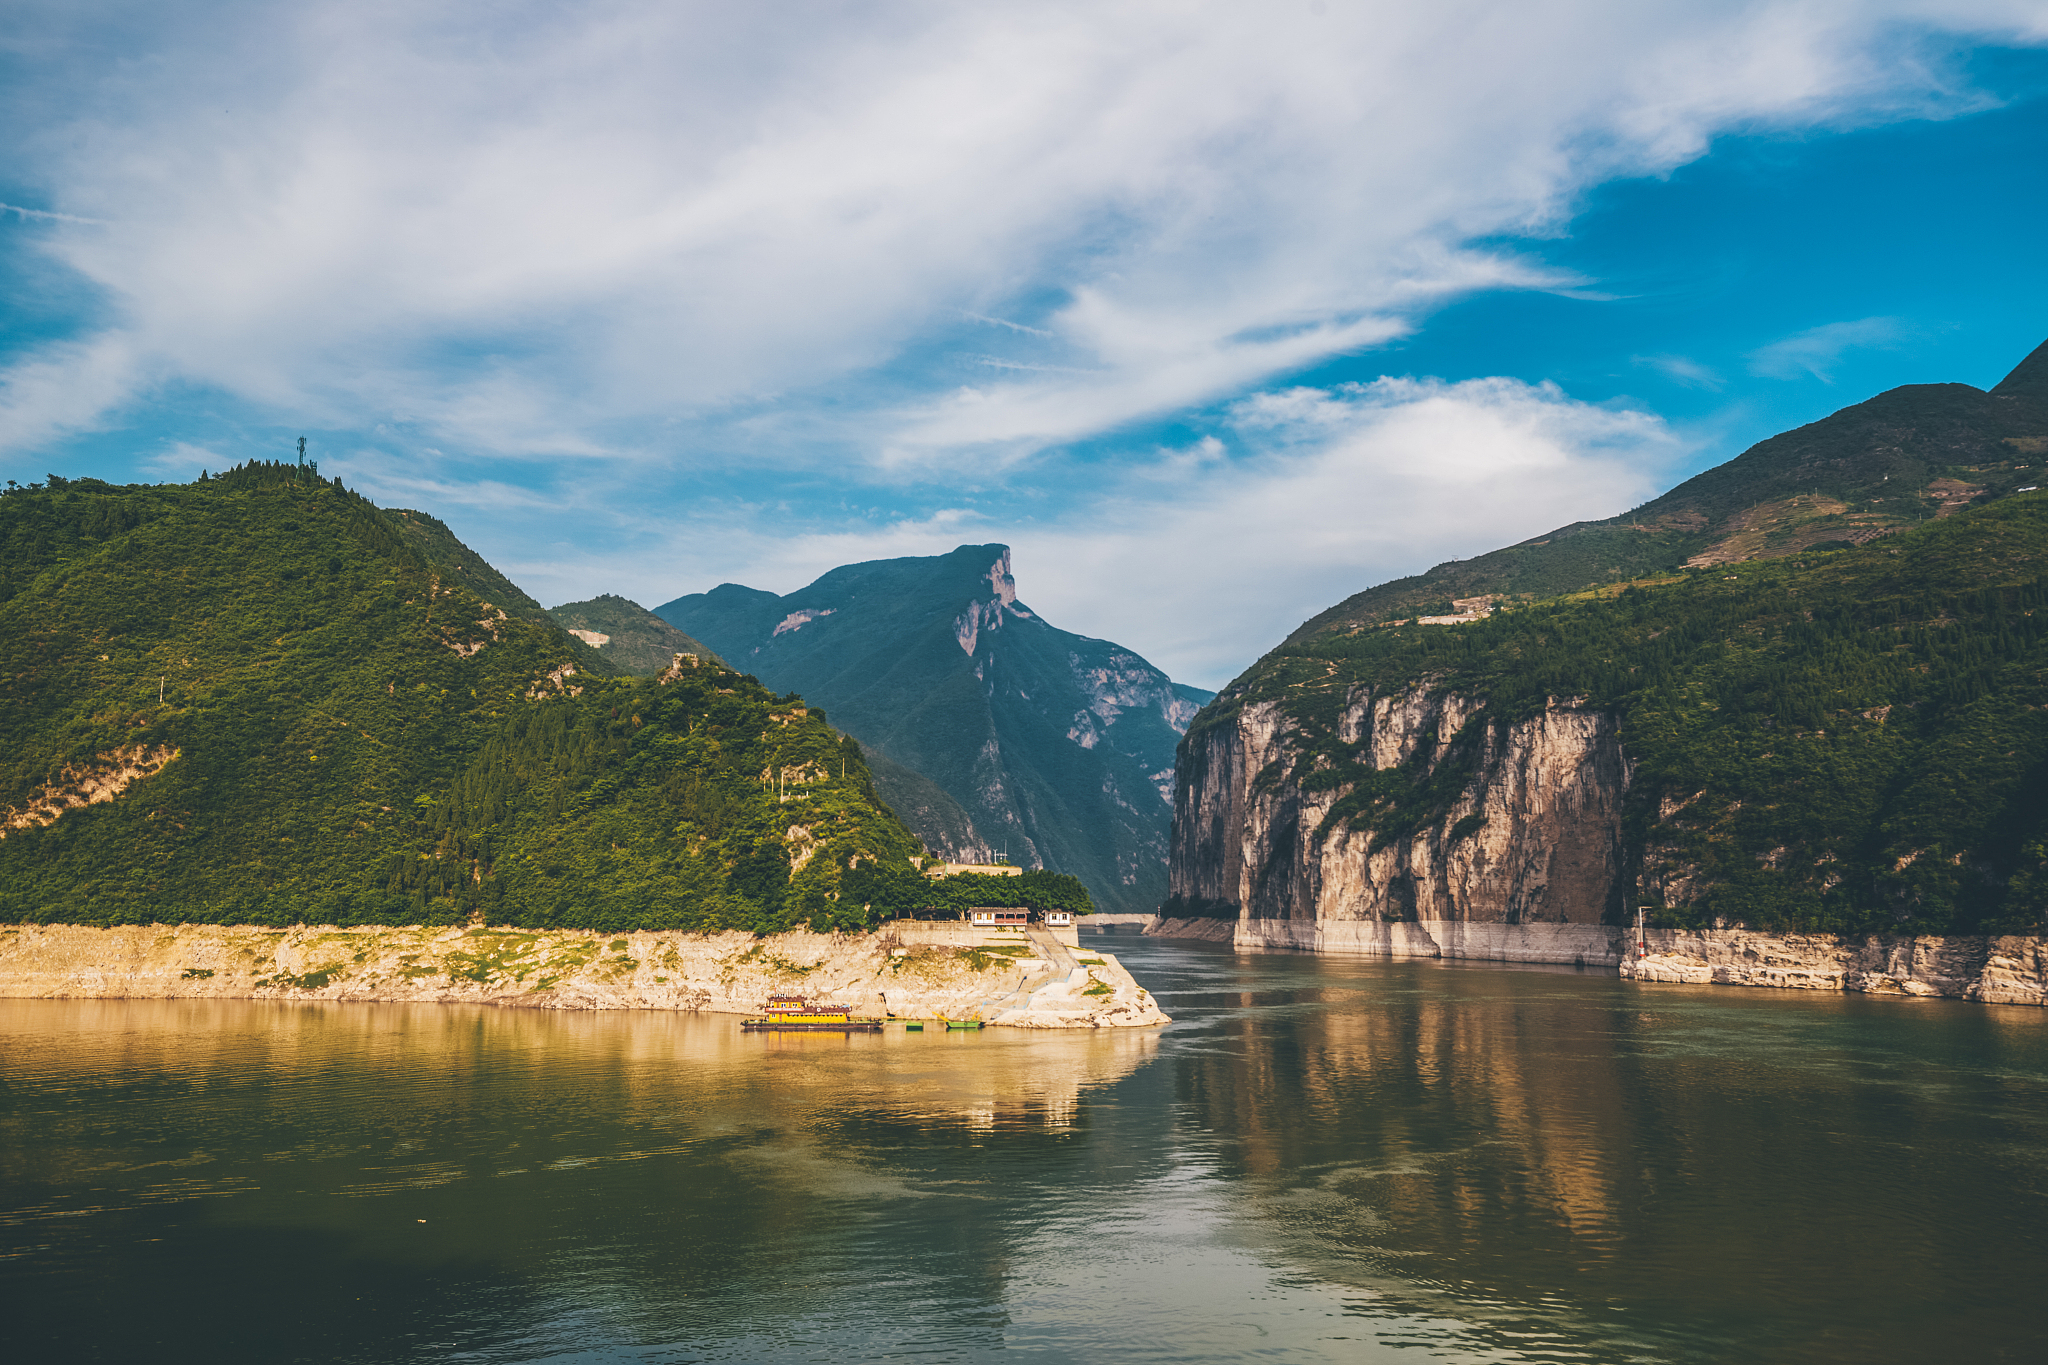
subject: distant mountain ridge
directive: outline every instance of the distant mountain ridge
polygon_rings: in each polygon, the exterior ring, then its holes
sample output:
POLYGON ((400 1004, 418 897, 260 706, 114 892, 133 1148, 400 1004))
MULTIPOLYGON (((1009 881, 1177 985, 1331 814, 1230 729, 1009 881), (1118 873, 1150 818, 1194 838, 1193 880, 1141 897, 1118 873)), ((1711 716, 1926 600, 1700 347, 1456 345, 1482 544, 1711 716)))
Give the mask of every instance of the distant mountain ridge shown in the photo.
POLYGON ((2045 341, 2026 357, 1997 385, 1989 392, 1998 397, 2026 399, 2041 403, 2048 403, 2048 341, 2045 341))
POLYGON ((946 555, 874 561, 835 568, 804 588, 784 596, 731 583, 665 603, 654 612, 772 687, 799 691, 866 747, 879 792, 934 851, 962 861, 1006 852, 1013 862, 1081 876, 1106 911, 1150 911, 1164 895, 1174 751, 1189 722, 1213 693, 1176 683, 1128 648, 1052 627, 1018 599, 1009 546, 964 545, 946 555))
POLYGON ((1629 512, 1603 520, 1574 523, 1521 543, 1366 589, 1306 621, 1287 638, 1287 645, 1302 644, 1323 632, 1421 616, 1447 615, 1478 598, 1530 601, 1677 567, 1702 567, 1856 544, 1917 527, 2039 482, 2048 458, 2048 343, 2042 344, 1989 392, 1960 383, 1904 385, 1762 442, 1629 512))
POLYGON ((585 601, 568 603, 548 609, 548 616, 604 658, 618 671, 627 675, 654 676, 669 668, 676 654, 691 654, 711 663, 724 664, 712 650, 632 601, 611 593, 585 601))

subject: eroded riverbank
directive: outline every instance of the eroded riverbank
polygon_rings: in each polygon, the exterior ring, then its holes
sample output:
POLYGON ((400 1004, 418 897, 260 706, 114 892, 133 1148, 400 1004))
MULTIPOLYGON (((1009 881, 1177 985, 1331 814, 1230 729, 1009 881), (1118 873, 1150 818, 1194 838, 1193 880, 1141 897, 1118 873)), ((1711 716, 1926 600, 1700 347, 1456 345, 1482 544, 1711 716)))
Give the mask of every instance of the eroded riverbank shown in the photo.
POLYGON ((1650 930, 1644 934, 1639 955, 1632 935, 1620 967, 1621 976, 1640 981, 1951 998, 1991 1004, 2048 1005, 2048 943, 2035 936, 1969 936, 1803 935, 1734 930, 1650 930))
POLYGON ((983 942, 966 926, 923 922, 891 925, 871 934, 640 932, 606 936, 587 932, 474 928, 158 925, 99 928, 71 925, 0 925, 0 996, 19 998, 220 998, 479 1003, 545 1009, 653 1009, 754 1014, 769 994, 795 993, 848 1006, 857 1014, 906 1019, 962 1018, 1024 1028, 1115 1028, 1168 1022, 1151 997, 1109 953, 1069 949, 1054 941, 983 942))
POLYGON ((1453 921, 1390 923, 1377 921, 1154 919, 1142 928, 1146 936, 1226 943, 1241 949, 1284 949, 1351 957, 1463 959, 1615 968, 1623 977, 1647 983, 1728 985, 1759 988, 1949 998, 1989 1004, 2048 1005, 2048 942, 2037 936, 1949 936, 1789 934, 1740 929, 1694 931, 1650 929, 1639 940, 1633 930, 1619 925, 1510 925, 1453 921))

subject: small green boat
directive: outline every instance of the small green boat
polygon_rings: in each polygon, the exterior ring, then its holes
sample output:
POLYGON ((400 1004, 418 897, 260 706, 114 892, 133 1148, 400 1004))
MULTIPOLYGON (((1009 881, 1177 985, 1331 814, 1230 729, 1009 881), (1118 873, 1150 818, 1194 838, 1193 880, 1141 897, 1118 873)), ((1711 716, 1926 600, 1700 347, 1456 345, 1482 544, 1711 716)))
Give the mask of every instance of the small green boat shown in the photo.
POLYGON ((984 1026, 984 1021, 977 1019, 958 1020, 942 1018, 936 1022, 942 1023, 947 1030, 952 1031, 966 1030, 971 1031, 981 1030, 984 1026))

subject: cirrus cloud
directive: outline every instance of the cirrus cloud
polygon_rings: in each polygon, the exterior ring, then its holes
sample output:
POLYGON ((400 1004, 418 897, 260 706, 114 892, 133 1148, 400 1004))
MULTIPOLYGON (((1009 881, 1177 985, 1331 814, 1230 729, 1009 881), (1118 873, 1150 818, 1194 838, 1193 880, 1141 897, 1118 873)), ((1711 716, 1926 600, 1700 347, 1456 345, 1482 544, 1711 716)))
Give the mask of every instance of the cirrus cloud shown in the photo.
POLYGON ((1894 348, 1909 337, 1909 329, 1896 317, 1871 317, 1816 326, 1758 348, 1747 356, 1751 373, 1777 379, 1814 378, 1830 384, 1844 354, 1853 349, 1894 348))

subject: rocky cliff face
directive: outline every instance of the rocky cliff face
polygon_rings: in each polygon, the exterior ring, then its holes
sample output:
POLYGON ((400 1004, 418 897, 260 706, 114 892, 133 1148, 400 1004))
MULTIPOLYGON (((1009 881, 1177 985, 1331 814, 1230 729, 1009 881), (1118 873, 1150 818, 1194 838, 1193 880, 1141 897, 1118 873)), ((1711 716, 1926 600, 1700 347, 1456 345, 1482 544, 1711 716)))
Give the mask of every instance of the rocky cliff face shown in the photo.
POLYGON ((1167 918, 1228 916, 1237 941, 1339 951, 1619 963, 1622 925, 1638 905, 1667 925, 1987 941, 2048 925, 2048 714, 2038 704, 2048 672, 2048 503, 2034 467, 2048 441, 2048 346, 1989 394, 1958 384, 1906 386, 1764 443, 1637 510, 1370 589, 1309 620, 1196 717, 1180 752, 1167 918))
MULTIPOLYGON (((1686 871, 1665 857, 1653 822, 1645 848, 1629 853, 1622 814, 1632 772, 1611 714, 1565 705, 1466 737, 1477 749, 1456 772, 1455 744, 1475 710, 1470 699, 1425 687, 1388 695, 1354 697, 1339 716, 1339 734, 1381 773, 1398 769, 1454 779, 1433 820, 1402 836, 1383 840, 1332 818, 1350 785, 1318 786, 1314 774, 1329 769, 1304 750, 1302 729, 1271 703, 1244 707, 1232 721, 1197 731, 1182 751, 1171 876, 1174 894, 1213 912, 1234 907, 1240 918, 1159 920, 1145 932, 1258 947, 1396 957, 1458 958, 1618 967, 1623 977, 1646 983, 1743 986, 1962 999, 1995 1004, 2048 1005, 2048 942, 2035 935, 1855 935, 1776 933, 1741 928, 1634 931, 1627 921, 1634 899, 1683 889, 1686 871)), ((1683 814, 1684 802, 1656 802, 1662 821, 1683 814)))
POLYGON ((1619 922, 1623 871, 1621 819, 1629 772, 1611 715, 1558 704, 1523 722, 1470 724, 1478 707, 1469 699, 1425 686, 1383 695, 1355 693, 1338 718, 1337 734, 1375 772, 1401 771, 1441 789, 1433 818, 1392 837, 1344 819, 1338 805, 1358 784, 1318 782, 1328 762, 1302 751, 1300 728, 1272 702, 1244 707, 1230 720, 1191 735, 1179 758, 1170 890, 1186 901, 1230 904, 1247 920, 1411 924, 1422 922, 1588 925, 1619 922))

